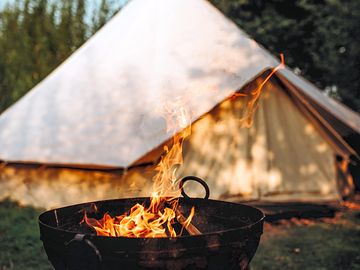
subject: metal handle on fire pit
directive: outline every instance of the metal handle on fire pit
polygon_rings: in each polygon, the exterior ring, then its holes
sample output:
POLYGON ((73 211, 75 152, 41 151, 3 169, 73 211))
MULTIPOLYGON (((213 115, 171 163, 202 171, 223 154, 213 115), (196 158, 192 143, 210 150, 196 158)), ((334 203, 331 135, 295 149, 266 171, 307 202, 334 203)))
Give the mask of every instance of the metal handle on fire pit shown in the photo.
POLYGON ((194 181, 201 184, 204 188, 206 193, 204 199, 208 199, 210 195, 210 191, 209 187, 206 182, 202 179, 198 177, 194 176, 187 176, 183 178, 179 181, 179 188, 181 191, 182 196, 189 199, 190 198, 185 192, 183 187, 184 187, 185 182, 190 181, 194 181))

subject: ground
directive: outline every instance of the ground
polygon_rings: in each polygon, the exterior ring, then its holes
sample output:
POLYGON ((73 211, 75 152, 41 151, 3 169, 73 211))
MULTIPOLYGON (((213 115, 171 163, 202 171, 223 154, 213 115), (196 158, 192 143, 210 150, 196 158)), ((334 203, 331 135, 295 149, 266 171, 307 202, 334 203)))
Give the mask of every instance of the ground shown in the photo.
MULTIPOLYGON (((360 269, 360 205, 352 204, 344 208, 332 219, 311 220, 305 219, 294 219, 265 225, 265 231, 259 247, 251 266, 251 270, 274 269, 354 269, 360 269)), ((40 241, 37 217, 41 210, 28 207, 22 207, 10 200, 0 201, 0 270, 8 270, 12 269, 19 270, 43 270, 52 269, 47 260, 40 241)))
POLYGON ((300 269, 305 270, 360 269, 360 206, 355 209, 344 209, 336 214, 335 218, 330 218, 318 220, 298 219, 293 219, 289 221, 281 221, 276 224, 265 224, 264 234, 257 252, 251 265, 251 270, 272 269, 300 269))

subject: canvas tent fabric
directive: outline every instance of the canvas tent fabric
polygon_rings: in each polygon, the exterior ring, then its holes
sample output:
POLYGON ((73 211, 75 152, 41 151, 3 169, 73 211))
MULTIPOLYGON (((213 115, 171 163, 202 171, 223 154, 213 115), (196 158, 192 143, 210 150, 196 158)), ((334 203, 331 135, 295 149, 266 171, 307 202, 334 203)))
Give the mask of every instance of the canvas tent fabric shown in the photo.
POLYGON ((219 12, 205 1, 151 0, 136 0, 131 2, 102 29, 58 68, 17 103, 4 113, 0 119, 0 159, 8 161, 23 161, 45 163, 66 164, 101 165, 111 167, 128 167, 137 159, 173 135, 165 133, 163 117, 158 110, 162 107, 164 99, 168 101, 174 100, 180 96, 190 96, 189 105, 195 119, 206 112, 264 69, 275 66, 277 61, 264 51, 219 12))
POLYGON ((340 197, 336 187, 335 151, 319 133, 314 126, 299 110, 295 109, 291 100, 277 83, 271 82, 266 85, 256 113, 253 118, 253 125, 249 128, 244 128, 241 122, 242 114, 242 107, 246 106, 246 98, 240 98, 223 102, 207 114, 193 125, 193 133, 187 144, 182 171, 184 175, 197 175, 207 180, 216 197, 231 197, 258 200, 295 200, 316 200, 316 198, 323 200, 329 200, 340 197))
MULTIPOLYGON (((0 176, 0 197, 8 196, 41 206, 50 207, 95 199, 150 195, 152 167, 142 166, 159 160, 164 142, 171 141, 172 133, 167 133, 161 109, 164 101, 171 102, 184 98, 192 114, 193 134, 186 144, 184 174, 196 174, 207 179, 213 190, 213 197, 235 196, 245 199, 274 199, 279 200, 318 199, 339 199, 341 195, 334 157, 337 153, 345 158, 356 154, 342 137, 352 133, 360 134, 360 116, 324 95, 315 87, 286 68, 277 72, 265 88, 255 115, 253 127, 247 130, 238 128, 236 118, 239 113, 236 109, 244 101, 228 99, 234 92, 245 88, 267 71, 278 65, 278 61, 205 0, 132 0, 107 24, 58 68, 20 100, 0 116, 0 159, 4 161, 0 176), (107 174, 93 169, 120 169, 117 173, 107 174), (28 168, 25 164, 38 164, 36 168, 28 168), (342 126, 331 126, 336 119, 342 126), (82 168, 82 171, 68 168, 82 168)), ((342 180, 343 190, 351 189, 351 181, 342 180)))
POLYGON ((308 81, 301 77, 294 74, 288 67, 279 71, 280 76, 292 83, 297 90, 308 98, 305 99, 314 101, 325 110, 338 119, 339 119, 349 128, 336 129, 342 135, 346 135, 350 132, 349 129, 353 130, 352 132, 360 133, 360 127, 359 114, 351 110, 342 104, 333 99, 326 96, 316 87, 308 81))

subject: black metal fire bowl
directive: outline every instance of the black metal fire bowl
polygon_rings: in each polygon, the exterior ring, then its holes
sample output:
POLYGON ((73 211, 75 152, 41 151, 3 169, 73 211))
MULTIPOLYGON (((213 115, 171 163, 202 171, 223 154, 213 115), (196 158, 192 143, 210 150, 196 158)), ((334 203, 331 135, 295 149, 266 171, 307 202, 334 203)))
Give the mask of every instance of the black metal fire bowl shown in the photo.
POLYGON ((100 217, 107 212, 114 216, 126 212, 137 203, 149 203, 149 198, 132 198, 101 201, 70 206, 44 212, 39 218, 40 232, 44 247, 50 261, 57 270, 90 270, 101 269, 105 270, 120 269, 169 269, 173 270, 184 269, 246 269, 257 249, 263 229, 264 215, 260 210, 246 205, 214 200, 203 199, 179 198, 179 204, 187 216, 192 206, 195 206, 196 213, 192 221, 200 230, 203 234, 194 236, 183 236, 172 238, 135 238, 98 236, 92 231, 80 224, 84 214, 84 209, 91 209, 92 204, 97 205, 96 217, 100 217))

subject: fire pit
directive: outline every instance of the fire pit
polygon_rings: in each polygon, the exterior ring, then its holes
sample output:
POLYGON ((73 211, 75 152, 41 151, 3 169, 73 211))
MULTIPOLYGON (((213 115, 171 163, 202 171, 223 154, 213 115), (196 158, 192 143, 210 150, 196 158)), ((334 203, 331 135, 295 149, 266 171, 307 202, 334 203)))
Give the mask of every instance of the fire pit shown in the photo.
POLYGON ((209 195, 209 188, 203 180, 190 176, 180 180, 180 188, 184 198, 179 198, 178 205, 184 215, 190 213, 193 205, 196 209, 196 213, 191 222, 202 233, 198 235, 192 235, 188 232, 184 232, 182 236, 174 237, 146 238, 112 237, 100 236, 91 228, 82 222, 84 218, 84 211, 90 211, 95 204, 97 211, 88 215, 97 218, 102 216, 106 213, 115 214, 126 212, 137 203, 146 205, 150 204, 150 198, 135 198, 100 201, 75 205, 48 211, 40 215, 39 220, 41 239, 49 259, 56 270, 105 269, 173 269, 246 269, 255 253, 259 243, 263 228, 264 215, 260 210, 246 205, 208 199, 209 195), (183 188, 184 181, 194 180, 202 184, 206 190, 206 195, 204 199, 188 197, 183 188))

